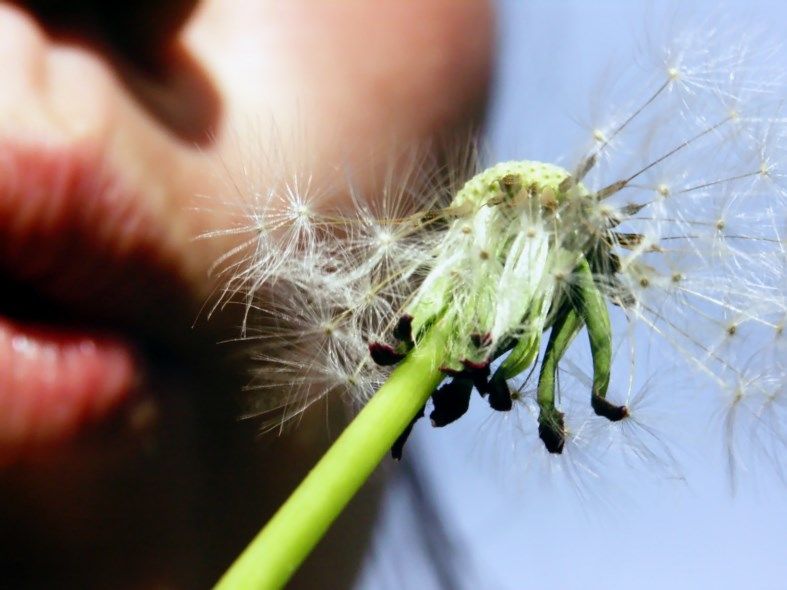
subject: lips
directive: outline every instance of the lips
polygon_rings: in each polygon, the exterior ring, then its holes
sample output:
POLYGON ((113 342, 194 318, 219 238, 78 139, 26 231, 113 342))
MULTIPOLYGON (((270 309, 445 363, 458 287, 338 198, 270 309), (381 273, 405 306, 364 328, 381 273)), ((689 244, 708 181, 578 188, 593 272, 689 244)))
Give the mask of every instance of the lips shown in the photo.
POLYGON ((0 144, 0 369, 0 466, 23 458, 29 454, 64 442, 112 416, 130 397, 141 378, 140 341, 170 333, 174 326, 188 326, 194 318, 192 306, 175 302, 183 301, 187 282, 176 252, 173 228, 163 225, 153 208, 156 200, 141 195, 120 179, 96 152, 83 146, 68 146, 0 144))
POLYGON ((9 462, 30 450, 69 438, 86 425, 100 420, 109 414, 129 394, 134 378, 135 364, 129 348, 124 342, 115 338, 76 330, 40 327, 0 320, 0 439, 0 464, 9 462))

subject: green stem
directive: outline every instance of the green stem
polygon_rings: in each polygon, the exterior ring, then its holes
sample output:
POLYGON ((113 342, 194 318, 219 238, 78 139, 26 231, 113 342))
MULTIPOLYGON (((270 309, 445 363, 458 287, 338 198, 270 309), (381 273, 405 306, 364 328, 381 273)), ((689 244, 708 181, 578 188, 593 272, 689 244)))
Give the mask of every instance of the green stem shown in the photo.
POLYGON ((446 339, 446 330, 439 325, 434 326, 402 363, 394 370, 388 380, 344 431, 279 510, 218 582, 216 588, 268 590, 283 587, 373 471, 443 378, 440 368, 446 339))

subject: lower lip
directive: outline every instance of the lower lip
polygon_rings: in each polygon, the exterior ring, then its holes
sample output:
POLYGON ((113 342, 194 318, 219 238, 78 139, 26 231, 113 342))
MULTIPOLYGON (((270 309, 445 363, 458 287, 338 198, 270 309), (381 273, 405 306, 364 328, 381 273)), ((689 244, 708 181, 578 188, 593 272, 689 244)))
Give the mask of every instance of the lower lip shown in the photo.
POLYGON ((33 325, 0 318, 0 465, 17 461, 27 454, 68 440, 89 426, 107 417, 130 393, 134 384, 137 364, 130 346, 119 339, 97 333, 54 327, 33 325))

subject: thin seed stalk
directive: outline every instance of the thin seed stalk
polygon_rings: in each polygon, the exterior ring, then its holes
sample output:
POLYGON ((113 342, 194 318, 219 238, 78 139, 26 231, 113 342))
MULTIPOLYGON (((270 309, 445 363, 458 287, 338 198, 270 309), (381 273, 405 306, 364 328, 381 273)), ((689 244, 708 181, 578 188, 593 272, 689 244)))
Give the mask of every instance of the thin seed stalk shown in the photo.
POLYGON ((386 382, 328 450, 288 499, 232 565, 217 584, 216 589, 266 590, 283 587, 371 474, 443 378, 441 368, 447 337, 446 329, 438 321, 421 340, 418 345, 397 367, 386 382))

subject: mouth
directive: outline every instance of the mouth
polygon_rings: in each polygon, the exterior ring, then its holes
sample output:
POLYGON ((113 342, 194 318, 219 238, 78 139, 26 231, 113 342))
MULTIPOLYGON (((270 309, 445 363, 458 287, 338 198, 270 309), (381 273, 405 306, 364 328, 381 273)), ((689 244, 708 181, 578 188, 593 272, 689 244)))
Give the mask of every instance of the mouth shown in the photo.
POLYGON ((166 223, 155 198, 134 191, 133 184, 122 180, 95 150, 72 146, 2 144, 0 148, 0 360, 0 467, 23 459, 31 453, 60 445, 110 418, 143 388, 146 343, 185 340, 196 313, 193 283, 178 250, 184 233, 176 223, 166 223))

